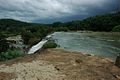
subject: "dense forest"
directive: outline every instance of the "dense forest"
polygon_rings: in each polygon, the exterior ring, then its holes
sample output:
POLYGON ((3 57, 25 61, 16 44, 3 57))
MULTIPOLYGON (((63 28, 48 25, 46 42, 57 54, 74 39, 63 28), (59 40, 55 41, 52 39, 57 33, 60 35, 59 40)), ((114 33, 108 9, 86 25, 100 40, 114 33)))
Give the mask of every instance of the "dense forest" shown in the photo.
POLYGON ((99 15, 87 18, 82 20, 78 20, 69 22, 61 23, 63 22, 56 22, 52 24, 43 24, 29 23, 15 20, 11 19, 0 19, 0 53, 5 52, 8 50, 9 50, 9 45, 6 40, 6 38, 10 36, 21 35, 23 39, 25 45, 27 45, 31 46, 35 44, 45 37, 47 35, 53 32, 58 31, 75 31, 82 30, 99 31, 107 31, 107 32, 109 31, 120 32, 120 12, 115 12, 117 13, 111 13, 103 15, 99 15))
POLYGON ((73 31, 79 30, 83 30, 98 31, 108 31, 106 32, 111 31, 119 31, 120 19, 120 12, 116 12, 118 13, 111 13, 103 15, 99 15, 87 18, 82 20, 78 20, 64 23, 58 22, 53 23, 52 26, 56 28, 56 30, 66 30, 64 31, 69 30, 75 30, 73 31), (115 27, 117 28, 114 28, 115 27))

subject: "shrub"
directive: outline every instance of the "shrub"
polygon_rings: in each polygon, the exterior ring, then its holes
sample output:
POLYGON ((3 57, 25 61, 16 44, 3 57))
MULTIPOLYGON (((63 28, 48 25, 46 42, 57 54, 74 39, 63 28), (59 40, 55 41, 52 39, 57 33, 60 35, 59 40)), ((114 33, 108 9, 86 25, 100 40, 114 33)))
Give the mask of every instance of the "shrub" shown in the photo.
POLYGON ((57 46, 58 45, 54 42, 50 42, 48 41, 47 43, 43 45, 43 49, 52 48, 56 48, 57 46))
POLYGON ((116 26, 115 26, 112 31, 116 32, 120 32, 120 25, 116 26))
POLYGON ((22 35, 22 39, 24 40, 24 44, 29 44, 29 41, 32 37, 33 39, 33 34, 29 32, 23 32, 22 35))
POLYGON ((29 44, 31 48, 34 44, 35 45, 41 41, 39 38, 32 38, 29 40, 29 44))
POLYGON ((9 51, 0 53, 0 61, 8 60, 18 57, 22 56, 23 54, 21 51, 17 50, 7 50, 9 51))

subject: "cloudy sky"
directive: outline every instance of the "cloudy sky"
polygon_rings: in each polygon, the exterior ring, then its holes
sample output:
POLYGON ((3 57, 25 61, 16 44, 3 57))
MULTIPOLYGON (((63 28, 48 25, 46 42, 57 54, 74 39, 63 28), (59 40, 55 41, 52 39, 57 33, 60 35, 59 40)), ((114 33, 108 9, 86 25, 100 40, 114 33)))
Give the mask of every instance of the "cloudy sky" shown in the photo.
POLYGON ((87 18, 85 17, 92 16, 98 14, 102 14, 110 12, 113 12, 117 10, 118 4, 120 0, 0 0, 0 18, 10 18, 25 21, 33 22, 48 23, 56 21, 69 21, 73 20, 87 18))

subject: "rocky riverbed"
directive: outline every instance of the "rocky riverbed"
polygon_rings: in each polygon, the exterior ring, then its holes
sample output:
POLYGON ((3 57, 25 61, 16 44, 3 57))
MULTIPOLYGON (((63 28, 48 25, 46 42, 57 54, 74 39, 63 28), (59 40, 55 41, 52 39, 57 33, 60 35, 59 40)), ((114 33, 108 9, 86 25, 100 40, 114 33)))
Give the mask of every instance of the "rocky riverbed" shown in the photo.
POLYGON ((0 63, 0 80, 120 80, 120 68, 119 68, 114 65, 114 61, 111 59, 99 56, 92 56, 87 54, 83 54, 79 52, 74 52, 66 51, 62 49, 47 49, 40 52, 39 51, 35 54, 27 55, 24 57, 19 57, 19 58, 3 62, 0 63))

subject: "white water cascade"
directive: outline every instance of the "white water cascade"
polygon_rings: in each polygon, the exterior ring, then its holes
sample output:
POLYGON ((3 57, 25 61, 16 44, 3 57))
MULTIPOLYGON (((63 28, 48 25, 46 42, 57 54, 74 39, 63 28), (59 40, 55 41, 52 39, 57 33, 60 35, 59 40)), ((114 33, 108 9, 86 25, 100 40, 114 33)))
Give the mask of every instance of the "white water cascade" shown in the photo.
POLYGON ((44 39, 37 44, 30 48, 30 51, 29 49, 28 54, 33 54, 37 51, 41 49, 46 42, 51 38, 53 34, 49 35, 44 39))

